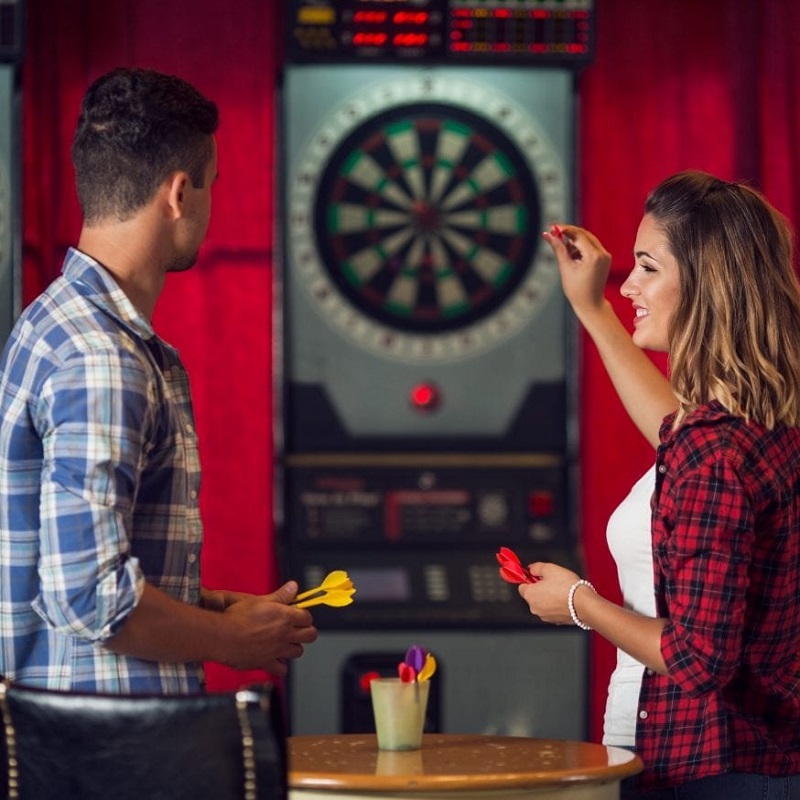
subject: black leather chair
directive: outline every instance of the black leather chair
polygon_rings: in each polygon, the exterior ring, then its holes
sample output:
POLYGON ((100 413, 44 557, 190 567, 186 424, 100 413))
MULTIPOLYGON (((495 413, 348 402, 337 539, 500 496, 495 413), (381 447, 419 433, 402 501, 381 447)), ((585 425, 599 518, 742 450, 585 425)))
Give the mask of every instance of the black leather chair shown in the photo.
POLYGON ((287 797, 286 738, 280 697, 269 684, 233 693, 180 696, 122 696, 49 691, 0 681, 0 708, 4 733, 0 755, 0 796, 15 800, 283 800, 287 797))

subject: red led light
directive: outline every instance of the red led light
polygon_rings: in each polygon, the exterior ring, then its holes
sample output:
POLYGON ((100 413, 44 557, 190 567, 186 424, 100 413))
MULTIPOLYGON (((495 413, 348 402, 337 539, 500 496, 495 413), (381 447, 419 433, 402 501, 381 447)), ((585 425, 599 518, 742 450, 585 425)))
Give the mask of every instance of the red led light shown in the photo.
POLYGON ((393 23, 398 24, 423 25, 429 21, 430 12, 407 12, 396 12, 393 17, 393 23))
POLYGON ((401 33, 395 35, 392 41, 395 46, 402 47, 419 47, 425 45, 428 40, 427 34, 421 33, 401 33))
POLYGON ((388 16, 388 12, 382 11, 356 11, 353 16, 353 22, 357 23, 376 24, 386 23, 388 16))
POLYGON ((420 411, 431 411, 438 407, 441 399, 439 389, 435 384, 428 382, 424 382, 414 386, 410 393, 410 400, 413 407, 420 411))
POLYGON ((353 45, 360 47, 381 46, 385 44, 387 40, 387 34, 383 33, 376 33, 360 32, 353 35, 353 45))
POLYGON ((527 500, 528 515, 533 518, 553 517, 555 511, 555 499, 552 493, 548 491, 537 490, 529 493, 527 500))
POLYGON ((359 684, 360 688, 363 693, 370 693, 370 685, 371 681, 380 677, 380 674, 376 671, 370 671, 361 675, 359 679, 359 684))

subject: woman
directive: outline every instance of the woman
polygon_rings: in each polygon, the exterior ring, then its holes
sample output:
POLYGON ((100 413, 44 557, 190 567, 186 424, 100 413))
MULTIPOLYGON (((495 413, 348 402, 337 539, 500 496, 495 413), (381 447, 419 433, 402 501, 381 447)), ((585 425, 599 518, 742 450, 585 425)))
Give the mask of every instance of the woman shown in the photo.
MULTIPOLYGON (((618 394, 631 418, 654 448, 658 446, 660 425, 665 415, 677 409, 677 401, 669 382, 631 338, 604 294, 612 258, 592 234, 572 226, 554 227, 554 231, 542 234, 557 254, 563 290, 577 317, 593 341, 618 394)), ((608 546, 617 567, 619 583, 625 607, 650 617, 656 616, 653 586, 653 565, 651 541, 651 499, 655 484, 655 465, 651 465, 639 479, 609 519, 607 529, 608 546)), ((645 666, 618 647, 616 665, 610 677, 604 719, 603 744, 634 749, 638 702, 645 666)))
MULTIPOLYGON (((652 519, 656 617, 650 617, 606 601, 574 573, 551 563, 534 563, 529 569, 542 580, 519 588, 532 613, 547 622, 592 628, 646 667, 637 712, 636 749, 645 762, 640 797, 724 799, 800 796, 800 355, 800 287, 793 270, 791 233, 783 217, 753 189, 689 171, 663 181, 649 196, 634 248, 636 263, 620 291, 633 302, 636 346, 670 353, 671 384, 679 406, 660 425, 652 519)), ((573 256, 584 260, 603 248, 589 234, 574 227, 565 229, 573 256)), ((568 251, 550 238, 561 260, 568 251)))

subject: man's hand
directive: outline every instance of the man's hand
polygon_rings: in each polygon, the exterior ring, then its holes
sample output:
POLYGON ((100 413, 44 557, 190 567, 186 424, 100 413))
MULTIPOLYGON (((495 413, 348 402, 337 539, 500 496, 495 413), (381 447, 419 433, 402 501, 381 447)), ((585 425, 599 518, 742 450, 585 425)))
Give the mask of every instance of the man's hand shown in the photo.
POLYGON ((225 620, 230 622, 231 646, 227 657, 223 653, 224 662, 237 669, 263 669, 280 677, 287 673, 286 660, 300 657, 304 651, 304 645, 314 643, 318 634, 309 611, 288 605, 297 595, 297 583, 289 581, 273 593, 261 596, 249 596, 227 607, 224 613, 225 620))
POLYGON ((303 654, 304 645, 316 641, 317 633, 310 612, 288 605, 297 595, 297 582, 289 581, 272 594, 254 595, 231 592, 203 592, 203 607, 192 606, 174 599, 146 583, 139 602, 115 637, 104 644, 111 651, 151 661, 170 663, 214 661, 227 664, 237 669, 262 669, 280 677, 287 673, 286 659, 296 658, 303 654))

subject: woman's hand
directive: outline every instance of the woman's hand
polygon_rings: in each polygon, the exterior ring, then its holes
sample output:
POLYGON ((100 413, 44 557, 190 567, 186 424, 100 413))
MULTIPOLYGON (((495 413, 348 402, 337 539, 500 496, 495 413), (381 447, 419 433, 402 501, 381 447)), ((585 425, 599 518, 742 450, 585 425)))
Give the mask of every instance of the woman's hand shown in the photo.
MULTIPOLYGON (((573 600, 577 617, 585 624, 616 646, 629 654, 638 661, 663 675, 669 674, 661 651, 661 637, 667 619, 646 617, 609 601, 597 594, 590 586, 580 585, 574 594, 573 600)), ((561 625, 575 625, 568 607, 569 589, 581 578, 576 573, 552 563, 538 562, 529 565, 529 572, 540 579, 534 583, 518 585, 519 595, 528 603, 531 613, 547 623, 561 625)))
POLYGON ((518 588, 520 596, 526 601, 532 614, 551 624, 574 624, 571 617, 568 606, 568 596, 570 587, 581 578, 574 572, 552 563, 536 562, 528 566, 529 570, 533 576, 540 578, 537 582, 529 584, 521 584, 518 588))
POLYGON ((604 305, 604 292, 610 269, 612 257, 595 236, 585 229, 571 225, 555 225, 541 235, 552 248, 558 263, 564 293, 579 318, 584 314, 599 310, 604 305))

